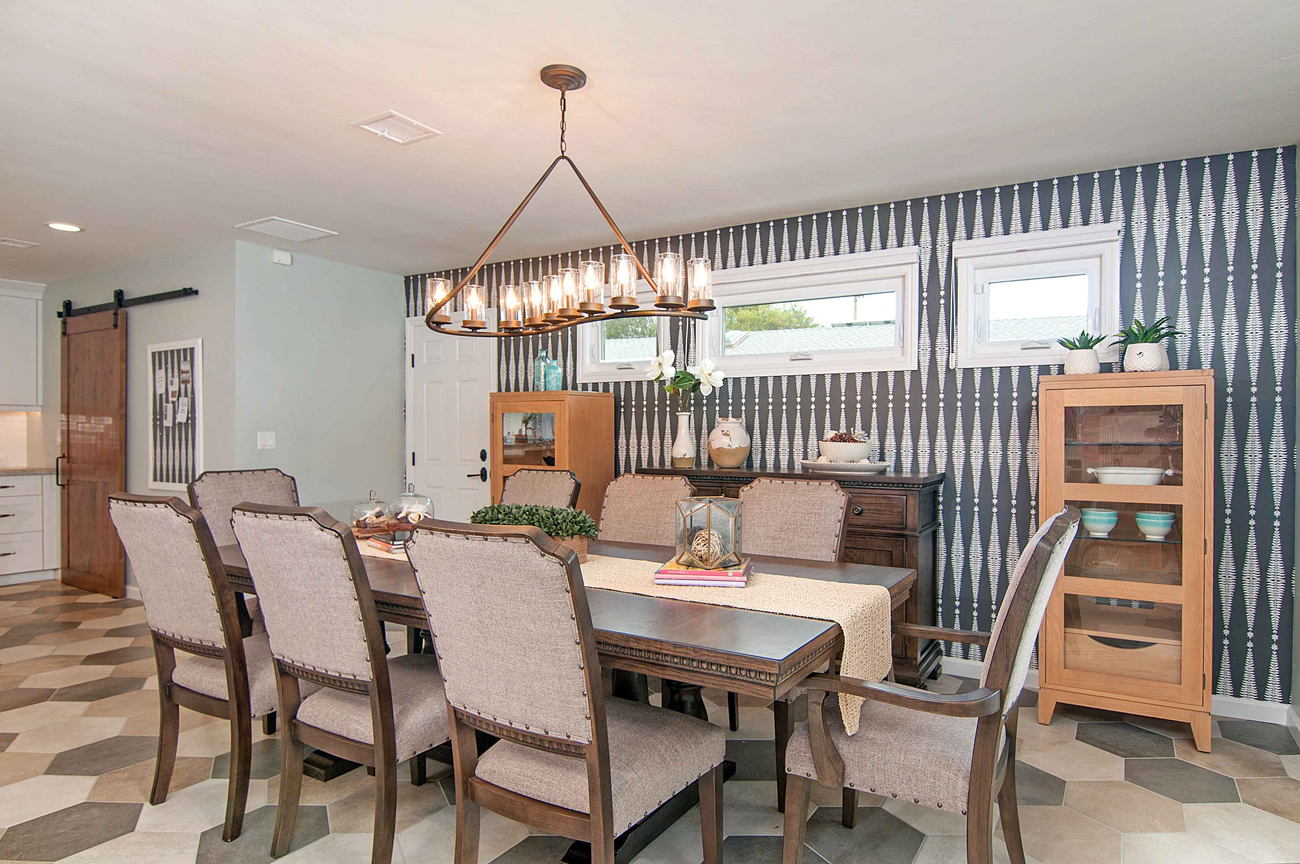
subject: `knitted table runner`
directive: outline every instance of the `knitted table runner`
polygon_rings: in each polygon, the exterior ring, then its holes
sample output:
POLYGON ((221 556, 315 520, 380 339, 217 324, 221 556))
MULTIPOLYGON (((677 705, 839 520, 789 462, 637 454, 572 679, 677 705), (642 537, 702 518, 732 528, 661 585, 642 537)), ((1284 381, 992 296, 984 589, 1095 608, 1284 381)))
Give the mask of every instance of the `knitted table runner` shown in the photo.
MULTIPOLYGON (((752 573, 745 588, 655 585, 653 576, 660 565, 654 562, 593 555, 581 566, 584 583, 587 587, 835 622, 842 628, 845 643, 841 671, 846 676, 870 680, 881 680, 889 673, 892 661, 890 593, 882 586, 832 582, 800 577, 752 573)), ((851 734, 857 732, 862 698, 840 694, 840 707, 846 730, 851 734)))

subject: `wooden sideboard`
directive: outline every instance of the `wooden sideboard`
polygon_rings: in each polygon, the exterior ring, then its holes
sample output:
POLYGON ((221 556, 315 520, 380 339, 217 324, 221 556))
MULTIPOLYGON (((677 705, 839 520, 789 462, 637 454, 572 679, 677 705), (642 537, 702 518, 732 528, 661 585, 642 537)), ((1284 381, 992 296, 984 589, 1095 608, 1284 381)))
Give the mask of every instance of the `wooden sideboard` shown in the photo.
MULTIPOLYGON (((842 560, 855 563, 916 569, 915 614, 906 619, 929 625, 937 623, 937 549, 935 537, 940 517, 938 495, 946 474, 940 473, 887 472, 854 479, 834 478, 851 498, 842 560)), ((720 495, 737 498, 740 488, 758 477, 829 479, 806 471, 772 472, 719 468, 697 469, 641 468, 637 473, 684 476, 698 495, 720 495)), ((939 641, 896 638, 894 649, 894 670, 899 682, 916 685, 938 674, 942 651, 939 641)))

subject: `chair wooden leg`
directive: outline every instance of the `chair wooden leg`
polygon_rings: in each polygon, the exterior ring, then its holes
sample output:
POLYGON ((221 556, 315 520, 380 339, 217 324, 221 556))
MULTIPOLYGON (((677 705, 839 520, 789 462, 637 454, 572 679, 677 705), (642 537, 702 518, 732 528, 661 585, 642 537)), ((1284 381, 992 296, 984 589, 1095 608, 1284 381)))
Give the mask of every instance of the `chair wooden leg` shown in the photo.
POLYGON ((855 826, 858 801, 858 790, 855 788, 849 788, 845 787, 842 791, 842 823, 843 827, 851 829, 855 826))
POLYGON ((160 687, 159 692, 160 722, 156 766, 150 798, 150 804, 158 805, 166 801, 176 760, 179 729, 179 706, 168 697, 168 687, 160 687))
POLYGON ((246 806, 251 772, 252 724, 252 715, 232 701, 230 709, 230 728, 231 744, 230 775, 228 786, 226 819, 222 837, 224 841, 231 842, 240 836, 246 806))
POLYGON ((783 849, 782 864, 801 864, 806 832, 806 813, 811 790, 811 780, 799 775, 790 775, 787 782, 784 809, 783 849))
POLYGON ((739 721, 739 714, 738 695, 735 693, 727 692, 727 698, 729 722, 729 727, 731 731, 738 731, 739 721))
POLYGON ((454 864, 478 864, 478 858, 480 834, 480 806, 462 794, 458 794, 456 802, 456 832, 454 864))
POLYGON ((703 851, 703 864, 722 864, 723 822, 723 779, 721 766, 716 766, 697 780, 698 787, 703 851))
POLYGON ((967 864, 992 864, 993 823, 992 818, 992 799, 979 795, 968 801, 966 842, 967 854, 967 864))
POLYGON ((412 757, 410 761, 410 768, 411 784, 414 786, 423 786, 427 781, 427 757, 426 753, 419 753, 412 757))
POLYGON ((304 749, 301 743, 293 739, 286 728, 282 728, 280 738, 282 759, 277 814, 271 853, 274 858, 284 855, 289 849, 296 824, 302 785, 304 749))
POLYGON ((377 758, 376 786, 375 791, 376 802, 371 864, 390 864, 395 837, 395 825, 397 800, 396 777, 397 765, 382 758, 377 758))
POLYGON ((998 795, 1000 819, 1011 864, 1025 864, 1025 856, 1020 828, 1015 780, 1015 768, 1014 751, 1009 756, 1002 786, 998 795))

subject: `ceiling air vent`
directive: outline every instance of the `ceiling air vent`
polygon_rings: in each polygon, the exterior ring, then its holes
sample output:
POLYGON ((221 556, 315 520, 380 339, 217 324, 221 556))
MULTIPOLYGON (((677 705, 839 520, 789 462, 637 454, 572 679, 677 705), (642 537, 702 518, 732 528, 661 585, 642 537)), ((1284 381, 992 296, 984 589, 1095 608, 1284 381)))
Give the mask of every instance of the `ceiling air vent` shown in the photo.
POLYGON ((352 124, 400 144, 408 144, 431 137, 438 136, 441 132, 404 115, 391 110, 375 117, 352 124))
POLYGON ((288 241, 305 242, 327 237, 338 236, 338 232, 332 231, 277 217, 269 217, 240 224, 234 227, 273 236, 288 241))
POLYGON ((0 245, 21 249, 27 249, 40 245, 36 242, 7 237, 0 237, 0 245))

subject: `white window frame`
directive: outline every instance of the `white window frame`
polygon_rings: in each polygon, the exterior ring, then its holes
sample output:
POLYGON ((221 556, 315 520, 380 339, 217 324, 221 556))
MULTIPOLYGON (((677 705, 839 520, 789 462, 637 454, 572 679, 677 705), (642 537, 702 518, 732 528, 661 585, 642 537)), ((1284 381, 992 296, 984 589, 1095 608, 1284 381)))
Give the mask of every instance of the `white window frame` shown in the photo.
POLYGON ((1085 272, 1089 279, 1088 332, 1109 337, 1097 349, 1102 362, 1117 362, 1119 350, 1108 343, 1120 328, 1120 227, 1115 224, 1100 224, 954 242, 953 251, 957 280, 956 361, 959 368, 1063 364, 1068 352, 1053 340, 1023 340, 992 342, 980 338, 980 327, 987 327, 987 286, 990 282, 1040 278, 1085 272))
POLYGON ((919 247, 913 246, 721 270, 713 272, 713 295, 717 309, 710 313, 703 342, 704 355, 711 358, 730 376, 795 375, 849 372, 912 370, 919 369, 919 247), (873 293, 873 286, 880 291, 896 291, 896 343, 891 347, 756 355, 728 355, 724 353, 724 307, 776 303, 873 293))
MULTIPOLYGON (((650 367, 650 360, 636 361, 606 362, 599 359, 600 341, 597 337, 600 331, 599 323, 575 327, 578 335, 578 379, 583 382, 593 383, 643 380, 647 377, 650 367)), ((648 319, 656 323, 656 355, 661 353, 669 346, 668 318, 657 317, 648 319)), ((645 280, 638 280, 635 287, 637 300, 643 308, 653 307, 654 296, 645 280)))

